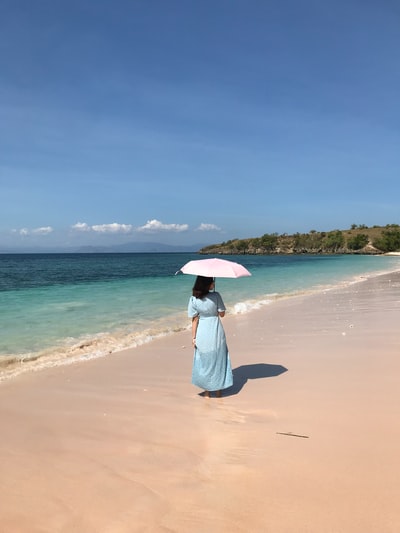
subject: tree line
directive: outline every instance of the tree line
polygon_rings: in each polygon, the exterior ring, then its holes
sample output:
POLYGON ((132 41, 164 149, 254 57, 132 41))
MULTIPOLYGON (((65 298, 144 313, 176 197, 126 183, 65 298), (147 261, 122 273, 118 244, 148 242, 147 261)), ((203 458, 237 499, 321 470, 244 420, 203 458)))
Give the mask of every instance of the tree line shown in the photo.
POLYGON ((266 233, 260 237, 244 239, 235 239, 225 242, 208 246, 201 249, 200 253, 209 254, 213 253, 226 254, 278 254, 293 253, 297 254, 306 253, 336 254, 351 253, 364 253, 375 254, 400 251, 400 226, 396 224, 389 224, 384 227, 376 226, 369 228, 365 225, 359 225, 353 224, 349 230, 336 230, 325 232, 320 232, 313 230, 307 233, 297 233, 292 235, 272 233, 266 233))

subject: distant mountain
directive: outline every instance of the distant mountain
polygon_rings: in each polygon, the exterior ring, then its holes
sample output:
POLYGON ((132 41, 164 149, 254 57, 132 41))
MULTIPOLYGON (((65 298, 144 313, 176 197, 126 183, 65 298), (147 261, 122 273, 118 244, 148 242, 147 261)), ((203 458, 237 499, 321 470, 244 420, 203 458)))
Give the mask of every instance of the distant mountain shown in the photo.
POLYGON ((195 253, 205 246, 204 244, 184 245, 169 245, 161 243, 145 242, 131 242, 123 244, 106 246, 82 246, 77 248, 57 247, 37 247, 13 248, 9 247, 5 248, 0 248, 0 254, 47 253, 195 253))
POLYGON ((193 245, 169 245, 161 243, 143 242, 131 242, 123 244, 108 246, 83 246, 74 251, 81 253, 161 253, 196 252, 205 246, 201 244, 193 245))

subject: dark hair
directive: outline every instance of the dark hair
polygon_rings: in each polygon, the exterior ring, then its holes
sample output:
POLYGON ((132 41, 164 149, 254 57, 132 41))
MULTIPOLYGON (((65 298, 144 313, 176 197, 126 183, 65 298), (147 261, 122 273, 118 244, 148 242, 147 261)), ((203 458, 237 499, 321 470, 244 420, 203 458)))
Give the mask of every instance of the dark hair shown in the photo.
POLYGON ((197 276, 195 283, 192 290, 192 295, 197 298, 203 299, 209 292, 210 287, 213 282, 214 282, 214 278, 211 277, 197 276))

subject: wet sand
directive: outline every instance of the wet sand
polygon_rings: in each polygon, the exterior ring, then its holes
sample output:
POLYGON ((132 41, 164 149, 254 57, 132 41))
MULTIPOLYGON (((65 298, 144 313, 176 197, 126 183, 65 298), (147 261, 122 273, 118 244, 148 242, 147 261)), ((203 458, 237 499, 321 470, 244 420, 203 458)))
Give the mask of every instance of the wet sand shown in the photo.
POLYGON ((245 315, 223 318, 234 369, 235 385, 221 398, 202 398, 190 382, 192 357, 190 330, 102 359, 22 375, 0 384, 0 533, 133 533, 138 532, 221 533, 252 532, 291 533, 398 533, 400 529, 400 388, 398 384, 400 372, 400 273, 393 273, 323 293, 286 299, 245 315))

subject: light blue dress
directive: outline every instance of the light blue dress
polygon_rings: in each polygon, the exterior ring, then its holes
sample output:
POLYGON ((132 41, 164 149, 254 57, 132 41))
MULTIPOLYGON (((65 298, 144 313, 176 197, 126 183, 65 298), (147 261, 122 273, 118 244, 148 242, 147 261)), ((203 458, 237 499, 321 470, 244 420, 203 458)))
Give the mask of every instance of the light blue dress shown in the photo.
POLYGON ((231 364, 224 330, 219 316, 217 311, 225 311, 225 307, 222 299, 218 292, 210 292, 202 299, 192 296, 189 301, 188 308, 188 316, 192 318, 199 315, 199 320, 196 335, 196 345, 194 353, 192 376, 192 383, 197 386, 207 391, 213 391, 222 390, 232 386, 233 380, 231 364))

